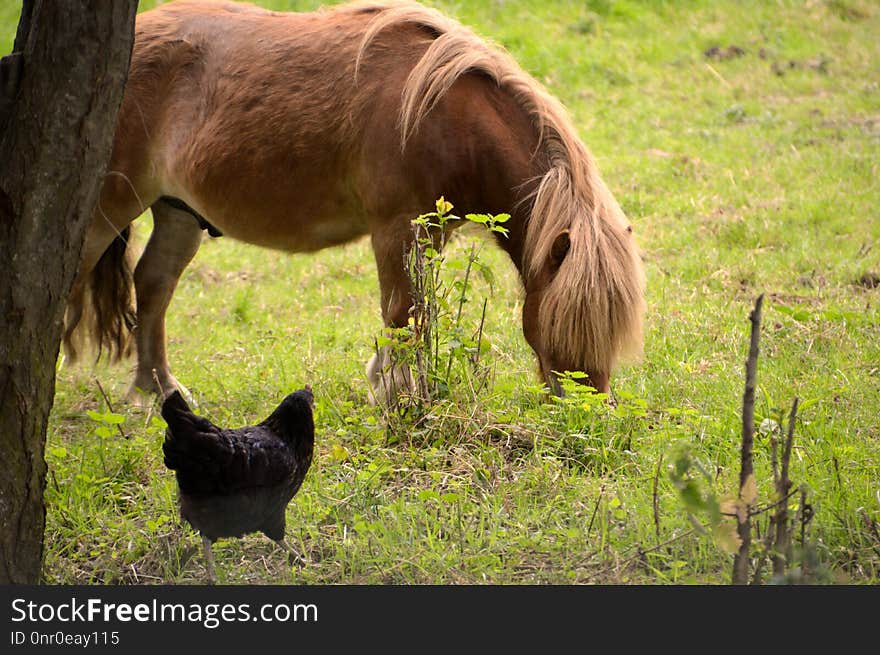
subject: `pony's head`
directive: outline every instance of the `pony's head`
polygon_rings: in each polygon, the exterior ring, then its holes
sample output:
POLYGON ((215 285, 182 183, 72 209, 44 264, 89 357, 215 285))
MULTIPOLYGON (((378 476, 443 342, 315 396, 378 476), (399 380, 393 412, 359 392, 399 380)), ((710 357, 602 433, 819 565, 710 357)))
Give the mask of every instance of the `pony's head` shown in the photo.
MULTIPOLYGON (((520 190, 539 180, 520 206, 529 210, 521 259, 517 259, 526 289, 523 322, 525 337, 538 356, 541 370, 554 392, 561 392, 556 374, 565 371, 586 372, 590 384, 603 393, 609 391, 610 372, 621 356, 641 350, 644 278, 642 265, 629 223, 600 176, 590 155, 561 104, 502 50, 491 45, 460 24, 416 3, 382 2, 361 5, 359 10, 377 13, 361 42, 357 62, 378 32, 406 22, 424 27, 432 42, 409 75, 402 94, 400 120, 402 149, 423 119, 462 75, 475 72, 502 88, 531 119, 537 140, 531 159, 537 178, 525 180, 520 190)), ((531 144, 531 138, 518 141, 531 144)))
POLYGON ((641 350, 642 334, 644 275, 640 256, 634 240, 632 228, 618 204, 595 170, 595 166, 584 152, 583 169, 575 172, 570 165, 553 165, 541 180, 534 194, 526 240, 523 272, 526 294, 523 310, 523 328, 526 339, 537 355, 542 375, 556 395, 562 393, 557 375, 568 370, 587 373, 586 382, 601 392, 610 392, 610 372, 622 356, 636 354, 641 350))

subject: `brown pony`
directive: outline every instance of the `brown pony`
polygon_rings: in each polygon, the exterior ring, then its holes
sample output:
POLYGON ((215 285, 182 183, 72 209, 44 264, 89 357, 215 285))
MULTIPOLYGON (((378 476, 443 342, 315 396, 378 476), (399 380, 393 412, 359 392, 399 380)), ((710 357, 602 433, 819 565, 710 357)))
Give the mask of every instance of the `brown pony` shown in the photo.
MULTIPOLYGON (((403 253, 412 240, 411 221, 443 194, 462 212, 510 213, 509 237, 497 240, 519 270, 525 290, 523 330, 551 387, 558 390, 554 371, 584 371, 595 388, 608 392, 610 372, 622 353, 640 348, 644 275, 631 229, 562 106, 506 54, 455 21, 413 2, 362 2, 312 13, 277 13, 246 5, 180 0, 139 15, 130 74, 117 125, 111 163, 85 247, 81 270, 68 309, 65 343, 72 354, 74 329, 89 314, 95 344, 117 356, 127 351, 129 330, 134 329, 138 360, 132 390, 156 391, 152 369, 165 390, 179 385, 170 371, 165 348, 164 316, 179 278, 199 247, 202 229, 261 246, 293 252, 310 252, 370 235, 378 269, 383 320, 387 326, 406 326, 412 298, 403 253), (155 228, 132 275, 138 307, 131 308, 131 275, 126 256, 128 225, 150 206, 155 228)), ((379 399, 389 354, 378 353, 368 365, 368 376, 379 399)))

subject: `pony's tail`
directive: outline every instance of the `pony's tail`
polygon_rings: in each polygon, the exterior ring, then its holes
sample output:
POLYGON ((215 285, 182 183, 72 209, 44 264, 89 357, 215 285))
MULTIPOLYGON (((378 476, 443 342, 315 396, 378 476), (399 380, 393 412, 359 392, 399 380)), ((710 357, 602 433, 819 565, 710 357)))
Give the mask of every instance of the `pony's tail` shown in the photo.
POLYGON ((64 348, 68 359, 75 362, 83 345, 91 345, 97 352, 96 360, 106 351, 113 362, 129 355, 131 351, 131 336, 136 324, 136 315, 133 302, 134 294, 132 258, 128 244, 131 227, 126 227, 114 240, 103 254, 93 269, 78 283, 69 300, 65 317, 64 348))

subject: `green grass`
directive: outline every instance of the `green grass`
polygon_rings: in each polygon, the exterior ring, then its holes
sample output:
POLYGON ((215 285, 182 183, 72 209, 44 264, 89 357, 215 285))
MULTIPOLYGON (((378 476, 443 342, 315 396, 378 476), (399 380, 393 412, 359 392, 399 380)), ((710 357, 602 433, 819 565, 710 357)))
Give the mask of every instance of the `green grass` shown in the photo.
MULTIPOLYGON (((612 383, 624 401, 617 412, 549 401, 541 391, 533 357, 518 327, 522 297, 512 264, 488 243, 482 254, 498 280, 486 316, 493 384, 475 403, 459 391, 420 421, 392 420, 368 405, 363 369, 381 325, 374 265, 367 241, 311 255, 284 256, 225 239, 207 241, 183 278, 168 315, 169 353, 176 376, 193 391, 205 416, 232 427, 264 418, 285 393, 310 382, 316 390, 317 450, 314 465, 288 512, 288 537, 311 563, 293 570, 273 544, 260 536, 218 542, 215 549, 221 582, 234 583, 726 583, 732 560, 710 537, 695 533, 666 470, 684 445, 712 474, 706 486, 722 497, 736 491, 743 370, 748 338, 748 313, 757 294, 767 293, 758 380, 757 419, 778 418, 796 395, 804 402, 797 425, 791 478, 807 486, 815 515, 806 532, 822 565, 819 581, 878 584, 880 575, 880 291, 853 283, 866 272, 880 273, 880 40, 880 7, 868 1, 748 2, 530 1, 433 3, 503 46, 566 103, 613 191, 634 223, 646 260, 648 308, 644 358, 619 370, 612 383), (746 54, 725 61, 703 57, 712 45, 738 45, 746 54)), ((198 537, 177 518, 175 479, 161 464, 162 425, 150 414, 121 404, 131 374, 128 365, 61 366, 49 432, 45 579, 54 583, 196 583, 205 579, 198 537), (107 411, 93 378, 98 377, 122 416, 127 440, 85 413, 107 411)), ((755 453, 760 503, 771 502, 769 439, 759 433, 755 453)), ((3 45, 13 42, 16 6, 0 6, 3 45)), ((311 9, 317 2, 264 2, 278 9, 311 9)), ((138 228, 142 243, 148 232, 148 218, 138 228)))

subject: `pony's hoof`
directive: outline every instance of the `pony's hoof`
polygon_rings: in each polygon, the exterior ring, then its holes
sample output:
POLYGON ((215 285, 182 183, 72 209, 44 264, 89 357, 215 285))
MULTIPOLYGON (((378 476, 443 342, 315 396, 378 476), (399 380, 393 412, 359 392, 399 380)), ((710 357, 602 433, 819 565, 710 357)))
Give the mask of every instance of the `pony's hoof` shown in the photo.
POLYGON ((180 383, 175 379, 172 386, 164 391, 166 396, 176 388, 191 407, 198 407, 198 403, 193 396, 189 389, 180 383))
POLYGON ((145 410, 151 407, 154 401, 155 396, 155 392, 145 390, 133 384, 126 394, 125 399, 126 403, 133 407, 145 410))
POLYGON ((386 349, 382 349, 378 355, 373 355, 366 367, 366 376, 370 386, 367 396, 369 404, 390 409, 397 407, 401 396, 411 396, 415 389, 414 377, 408 365, 401 363, 394 363, 386 349))

